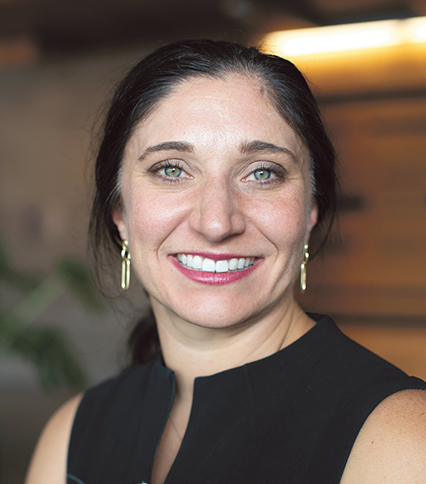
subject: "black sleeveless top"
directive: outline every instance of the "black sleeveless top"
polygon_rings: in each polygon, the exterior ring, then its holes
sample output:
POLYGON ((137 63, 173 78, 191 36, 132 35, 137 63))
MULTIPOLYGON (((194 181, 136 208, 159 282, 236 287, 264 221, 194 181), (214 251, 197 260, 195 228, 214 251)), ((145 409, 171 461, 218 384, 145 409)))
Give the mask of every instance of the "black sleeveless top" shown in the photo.
MULTIPOLYGON (((405 389, 426 389, 425 383, 404 373, 343 335, 329 317, 310 314, 317 322, 316 326, 294 343, 267 358, 210 376, 196 379, 190 420, 179 451, 164 484, 338 484, 353 444, 362 425, 374 408, 387 396, 405 389)), ((164 367, 160 355, 148 363, 129 367, 117 377, 89 390, 85 395, 77 412, 70 441, 68 461, 68 484, 132 484, 149 483, 155 454, 172 405, 175 388, 175 377, 172 371, 164 367)))

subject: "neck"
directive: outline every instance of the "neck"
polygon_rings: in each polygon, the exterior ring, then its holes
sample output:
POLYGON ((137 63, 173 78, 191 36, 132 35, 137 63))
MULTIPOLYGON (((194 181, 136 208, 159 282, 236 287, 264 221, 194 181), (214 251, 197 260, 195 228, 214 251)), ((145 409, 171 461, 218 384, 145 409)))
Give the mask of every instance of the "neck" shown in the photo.
POLYGON ((170 314, 158 301, 152 301, 154 313, 156 317, 163 356, 166 366, 175 372, 177 384, 177 396, 180 401, 192 402, 193 384, 195 377, 207 376, 255 361, 269 356, 295 341, 314 326, 314 322, 305 314, 292 298, 285 306, 281 306, 272 311, 267 315, 254 321, 227 328, 210 328, 202 327, 181 319, 174 314, 170 314))

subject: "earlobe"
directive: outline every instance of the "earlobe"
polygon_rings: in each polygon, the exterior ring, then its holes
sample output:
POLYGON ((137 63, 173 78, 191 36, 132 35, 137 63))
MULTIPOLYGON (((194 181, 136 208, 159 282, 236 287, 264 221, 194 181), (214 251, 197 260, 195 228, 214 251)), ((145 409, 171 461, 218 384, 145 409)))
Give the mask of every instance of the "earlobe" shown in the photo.
POLYGON ((119 232, 122 240, 128 240, 127 226, 126 224, 124 215, 123 210, 120 206, 118 206, 113 210, 112 217, 113 221, 115 225, 116 225, 119 232))

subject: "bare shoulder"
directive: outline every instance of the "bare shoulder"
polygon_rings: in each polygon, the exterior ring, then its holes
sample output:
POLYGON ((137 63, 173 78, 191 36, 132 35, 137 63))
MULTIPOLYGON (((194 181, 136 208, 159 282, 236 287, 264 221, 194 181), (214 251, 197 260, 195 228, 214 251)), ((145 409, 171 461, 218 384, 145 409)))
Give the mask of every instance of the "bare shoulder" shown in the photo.
POLYGON ((83 395, 79 394, 60 407, 47 423, 40 437, 32 458, 26 478, 25 484, 64 484, 66 480, 66 466, 69 440, 72 426, 77 409, 83 395))
POLYGON ((426 391, 420 390, 405 390, 392 395, 383 401, 372 413, 366 421, 357 438, 351 453, 340 484, 370 484, 384 482, 391 484, 426 484, 426 391))

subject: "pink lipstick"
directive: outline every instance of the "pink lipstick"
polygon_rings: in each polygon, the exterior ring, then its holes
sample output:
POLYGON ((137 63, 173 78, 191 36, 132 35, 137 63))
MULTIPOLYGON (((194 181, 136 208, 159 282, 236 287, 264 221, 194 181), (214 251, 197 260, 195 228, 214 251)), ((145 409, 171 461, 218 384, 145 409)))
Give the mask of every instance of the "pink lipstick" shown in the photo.
MULTIPOLYGON (((254 259, 254 262, 251 266, 241 270, 222 272, 211 272, 200 269, 190 269, 181 264, 177 259, 177 256, 171 256, 170 259, 173 265, 185 276, 192 280, 203 284, 214 285, 224 285, 232 283, 242 279, 250 275, 259 265, 263 259, 254 259)), ((215 261, 226 260, 237 258, 232 255, 226 254, 217 254, 197 253, 196 256, 205 257, 215 261)))

